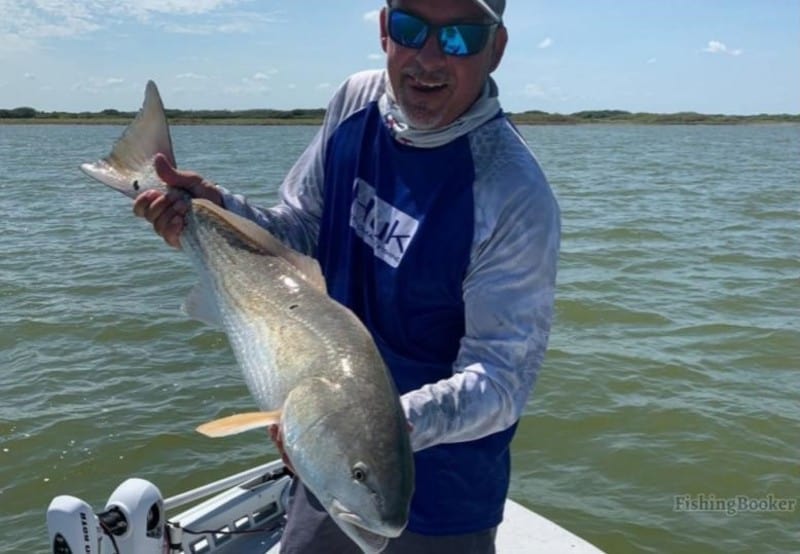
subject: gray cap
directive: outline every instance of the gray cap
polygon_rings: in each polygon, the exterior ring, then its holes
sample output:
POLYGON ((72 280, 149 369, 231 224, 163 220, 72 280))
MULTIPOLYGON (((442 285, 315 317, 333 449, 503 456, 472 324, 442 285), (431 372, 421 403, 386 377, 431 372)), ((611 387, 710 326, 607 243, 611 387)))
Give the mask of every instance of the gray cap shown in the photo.
POLYGON ((498 23, 502 21, 502 17, 505 7, 505 0, 473 0, 482 8, 498 23))

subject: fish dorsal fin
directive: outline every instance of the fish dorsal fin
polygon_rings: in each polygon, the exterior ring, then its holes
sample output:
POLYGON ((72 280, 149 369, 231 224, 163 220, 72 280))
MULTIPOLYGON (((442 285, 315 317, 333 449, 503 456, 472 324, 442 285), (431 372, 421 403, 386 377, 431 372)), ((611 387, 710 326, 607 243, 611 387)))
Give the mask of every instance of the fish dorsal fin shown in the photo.
POLYGON ((203 435, 213 438, 228 436, 259 428, 267 427, 272 425, 279 424, 281 412, 279 410, 270 412, 250 412, 237 414, 212 421, 199 426, 196 430, 203 435))
POLYGON ((183 311, 192 318, 203 322, 213 327, 222 328, 223 324, 219 310, 214 300, 214 295, 206 284, 201 281, 194 286, 187 297, 182 307, 183 311))
POLYGON ((176 167, 169 129, 162 101, 154 81, 148 81, 145 91, 145 99, 139 112, 114 145, 110 154, 104 158, 94 163, 81 164, 81 170, 91 177, 133 198, 144 188, 141 179, 153 180, 150 189, 157 184, 163 186, 152 168, 154 156, 158 153, 163 154, 172 166, 176 167))
POLYGON ((204 199, 192 199, 192 206, 198 218, 205 218, 233 232, 235 239, 239 241, 242 247, 269 256, 274 256, 282 258, 295 268, 307 282, 319 290, 326 293, 326 284, 318 262, 313 258, 300 253, 285 245, 267 230, 250 220, 238 215, 204 199))

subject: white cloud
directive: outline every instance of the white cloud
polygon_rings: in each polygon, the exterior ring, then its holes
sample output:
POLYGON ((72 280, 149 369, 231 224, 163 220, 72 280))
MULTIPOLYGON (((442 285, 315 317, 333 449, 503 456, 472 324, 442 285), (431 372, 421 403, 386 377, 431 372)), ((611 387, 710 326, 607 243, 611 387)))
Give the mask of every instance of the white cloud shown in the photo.
POLYGON ((377 60, 381 60, 385 58, 385 54, 381 53, 373 53, 368 55, 368 59, 373 61, 377 60))
POLYGON ((176 75, 176 79, 199 80, 203 80, 208 79, 208 76, 191 72, 187 72, 176 75))
POLYGON ((374 23, 380 22, 379 21, 380 10, 371 10, 373 11, 366 12, 363 16, 363 20, 367 22, 374 23))
POLYGON ((324 82, 319 84, 318 84, 316 88, 321 90, 330 89, 332 85, 328 82, 324 82))
POLYGON ((93 31, 99 27, 86 3, 53 0, 33 2, 21 2, 17 0, 0 0, 0 33, 3 49, 26 50, 34 46, 40 39, 52 37, 69 37, 93 31))
POLYGON ((223 89, 225 93, 241 96, 246 95, 264 95, 272 90, 267 84, 271 76, 278 73, 278 69, 271 69, 265 72, 257 72, 251 76, 242 78, 240 83, 228 85, 223 89))
POLYGON ((106 3, 116 5, 125 12, 146 15, 150 12, 164 14, 201 14, 214 11, 224 6, 236 4, 238 0, 125 0, 121 2, 112 0, 95 0, 94 4, 101 4, 106 3))
POLYGON ((72 90, 82 92, 93 94, 98 94, 105 93, 111 89, 117 89, 125 84, 125 80, 117 77, 90 77, 84 81, 77 83, 72 86, 72 90))
POLYGON ((35 80, 36 78, 36 76, 32 73, 27 72, 22 76, 27 80, 35 80))
POLYGON ((212 22, 196 23, 175 23, 152 20, 153 25, 166 32, 178 34, 195 35, 240 34, 254 33, 260 25, 274 21, 271 17, 258 14, 243 14, 220 14, 215 17, 209 16, 212 22), (220 20, 215 22, 214 19, 220 20))
POLYGON ((278 73, 278 69, 271 69, 266 72, 259 72, 255 73, 252 77, 253 80, 260 81, 268 80, 274 75, 278 73))
POLYGON ((560 87, 551 83, 540 84, 542 83, 529 83, 524 86, 522 92, 523 96, 539 100, 556 101, 565 101, 569 99, 568 95, 564 93, 560 87))
POLYGON ((554 42, 551 37, 547 37, 541 41, 538 45, 538 48, 542 49, 549 48, 553 43, 554 42))
POLYGON ((645 62, 648 64, 652 64, 656 63, 657 59, 653 57, 654 58, 650 58, 645 62))
POLYGON ((538 84, 532 83, 530 84, 526 84, 524 88, 524 95, 530 97, 539 98, 543 98, 547 96, 547 94, 542 86, 538 84))
POLYGON ((744 50, 738 49, 730 49, 723 43, 719 41, 715 40, 708 41, 708 46, 702 50, 712 54, 728 54, 734 56, 738 56, 742 54, 744 50))
POLYGON ((132 18, 146 24, 155 26, 165 31, 184 34, 241 33, 253 32, 259 24, 276 21, 273 16, 262 13, 226 9, 249 0, 36 0, 32 1, 0 0, 0 50, 29 50, 45 39, 74 37, 94 32, 132 18), (207 13, 212 19, 197 24, 191 17, 207 13), (180 22, 168 21, 168 16, 181 16, 180 22))

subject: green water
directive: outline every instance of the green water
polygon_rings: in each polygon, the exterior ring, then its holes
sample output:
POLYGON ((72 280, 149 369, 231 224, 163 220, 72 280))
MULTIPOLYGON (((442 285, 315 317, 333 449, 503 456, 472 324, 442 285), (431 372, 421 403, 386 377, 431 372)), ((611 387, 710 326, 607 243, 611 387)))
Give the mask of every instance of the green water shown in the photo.
MULTIPOLYGON (((522 127, 558 194, 564 218, 556 316, 548 356, 514 442, 511 496, 610 552, 800 552, 800 509, 725 512, 676 510, 676 498, 800 498, 800 126, 718 127, 522 127)), ((185 318, 178 308, 193 282, 188 263, 131 215, 129 200, 80 175, 76 166, 106 153, 121 127, 0 127, 0 535, 6 552, 46 552, 45 508, 55 494, 77 494, 99 508, 118 483, 134 475, 153 480, 166 496, 275 457, 269 440, 250 434, 214 442, 192 432, 196 424, 252 405, 223 335, 185 318)), ((173 129, 178 162, 265 203, 274 201, 276 185, 315 131, 305 127, 181 127, 173 129)))

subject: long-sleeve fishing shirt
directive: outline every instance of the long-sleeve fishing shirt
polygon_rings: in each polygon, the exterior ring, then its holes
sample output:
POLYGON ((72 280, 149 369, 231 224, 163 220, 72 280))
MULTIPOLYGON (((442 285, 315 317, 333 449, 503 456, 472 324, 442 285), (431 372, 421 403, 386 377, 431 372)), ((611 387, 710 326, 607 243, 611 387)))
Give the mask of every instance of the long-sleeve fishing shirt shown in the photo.
POLYGON ((224 192, 225 207, 266 227, 289 245, 318 259, 331 296, 351 309, 369 329, 396 383, 411 430, 416 479, 408 530, 433 535, 469 533, 499 525, 510 478, 509 445, 542 363, 551 325, 561 220, 557 203, 537 160, 499 107, 496 85, 490 79, 481 97, 465 115, 443 129, 420 131, 405 124, 384 70, 355 74, 342 85, 330 103, 322 127, 281 184, 281 204, 269 209, 258 209, 241 196, 224 192))

